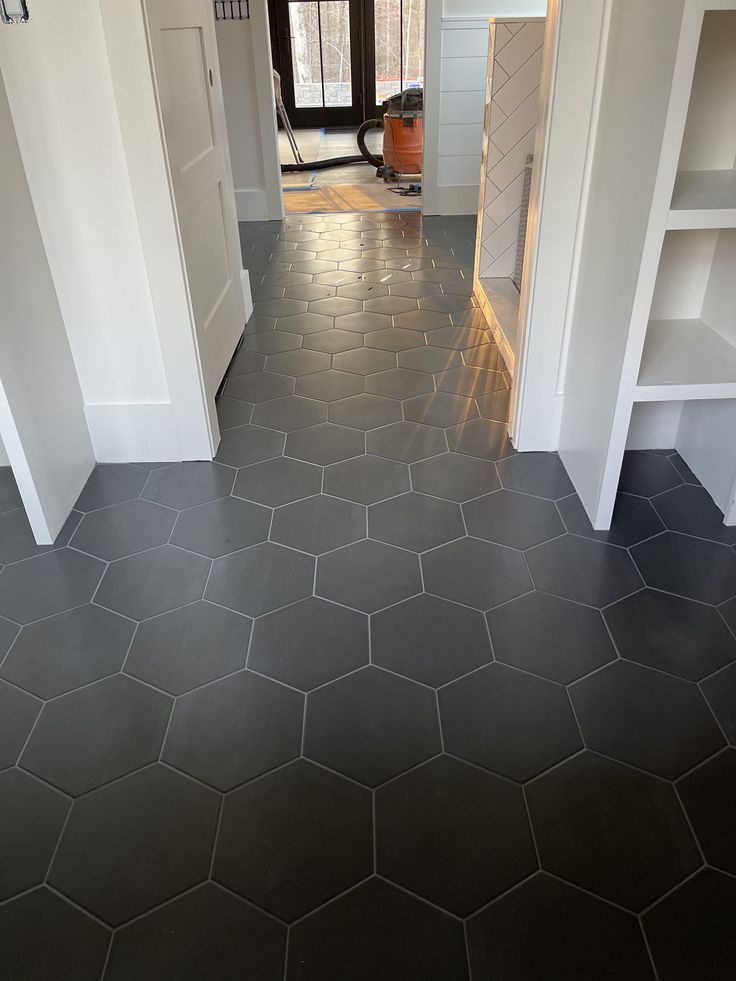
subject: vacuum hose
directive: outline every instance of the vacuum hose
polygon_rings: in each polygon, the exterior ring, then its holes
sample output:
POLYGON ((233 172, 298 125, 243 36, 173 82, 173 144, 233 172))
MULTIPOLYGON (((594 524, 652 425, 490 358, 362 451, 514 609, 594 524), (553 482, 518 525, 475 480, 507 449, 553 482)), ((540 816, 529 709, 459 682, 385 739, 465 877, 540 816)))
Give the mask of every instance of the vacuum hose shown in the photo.
POLYGON ((365 161, 377 168, 383 166, 383 159, 381 155, 374 155, 367 148, 365 142, 365 135, 368 130, 374 128, 383 128, 383 119, 372 119, 363 123, 357 132, 357 141, 360 155, 331 158, 317 161, 288 164, 281 164, 281 173, 291 173, 324 169, 358 163, 365 161))

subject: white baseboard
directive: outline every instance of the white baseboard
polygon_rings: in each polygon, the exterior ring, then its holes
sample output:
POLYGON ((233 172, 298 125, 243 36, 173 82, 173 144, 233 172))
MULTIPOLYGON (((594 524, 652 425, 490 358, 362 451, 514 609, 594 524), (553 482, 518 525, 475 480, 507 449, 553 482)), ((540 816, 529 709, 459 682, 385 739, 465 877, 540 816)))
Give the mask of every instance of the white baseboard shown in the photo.
POLYGON ((176 429, 173 408, 170 403, 124 404, 86 404, 84 409, 96 460, 107 463, 128 462, 153 462, 180 461, 182 456, 176 429))
POLYGON ((454 186, 441 185, 434 188, 429 209, 425 206, 422 212, 427 215, 475 215, 478 209, 479 191, 479 184, 454 186))
POLYGON ((235 189, 235 195, 238 221, 257 221, 268 220, 268 203, 266 190, 258 189, 235 189))
POLYGON ((253 312, 253 303, 248 270, 242 268, 241 273, 241 285, 243 296, 246 322, 249 320, 253 312))

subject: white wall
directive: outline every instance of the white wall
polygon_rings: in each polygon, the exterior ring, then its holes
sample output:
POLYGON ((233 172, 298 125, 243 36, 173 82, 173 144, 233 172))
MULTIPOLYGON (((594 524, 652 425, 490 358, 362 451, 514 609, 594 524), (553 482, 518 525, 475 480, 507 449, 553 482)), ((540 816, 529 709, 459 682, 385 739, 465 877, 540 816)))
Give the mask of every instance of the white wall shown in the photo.
POLYGON ((425 142, 423 210, 427 214, 476 214, 480 181, 481 148, 485 97, 485 78, 488 41, 488 19, 493 16, 543 16, 546 11, 546 0, 430 0, 427 4, 427 28, 425 77, 425 142))
POLYGON ((23 162, 77 370, 95 447, 106 440, 109 431, 126 425, 121 406, 155 406, 168 401, 169 395, 116 107, 98 0, 76 0, 73 11, 56 0, 34 0, 30 22, 21 28, 0 30, 0 57, 23 162))
POLYGON ((219 21, 216 25, 217 42, 238 217, 240 221, 276 219, 283 217, 283 208, 278 153, 278 143, 271 77, 272 67, 266 2, 251 2, 251 19, 240 21, 219 21))

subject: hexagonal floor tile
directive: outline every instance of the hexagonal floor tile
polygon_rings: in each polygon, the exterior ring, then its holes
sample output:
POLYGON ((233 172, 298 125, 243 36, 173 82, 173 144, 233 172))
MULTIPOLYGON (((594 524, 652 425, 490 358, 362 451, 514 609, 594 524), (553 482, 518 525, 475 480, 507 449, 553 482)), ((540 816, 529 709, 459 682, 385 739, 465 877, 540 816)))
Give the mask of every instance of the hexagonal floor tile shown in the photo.
POLYGON ((461 396, 455 396, 440 392, 436 392, 415 398, 407 402, 404 407, 404 416, 407 420, 443 428, 448 428, 478 417, 478 412, 474 401, 461 396))
POLYGON ((340 499, 321 494, 277 509, 274 515, 270 540, 316 555, 322 554, 366 537, 366 517, 364 508, 340 499))
POLYGON ((508 427, 504 424, 484 419, 475 419, 448 430, 447 437, 449 448, 456 452, 492 461, 499 461, 516 453, 508 436, 508 427))
POLYGON ((736 844, 732 833, 736 817, 736 749, 727 749, 679 781, 678 792, 709 865, 736 875, 736 844))
POLYGON ((392 327, 387 329, 373 332, 366 335, 365 340, 365 346, 369 348, 376 348, 393 352, 402 352, 416 347, 421 338, 416 332, 404 330, 392 327))
POLYGON ((390 369, 395 368, 397 363, 396 354, 384 350, 361 347, 361 348, 334 355, 333 362, 334 368, 346 372, 365 376, 390 369))
POLYGON ((0 513, 15 509, 21 508, 23 505, 12 470, 9 466, 0 467, 0 513))
POLYGON ((565 529, 553 502, 512 491, 500 490, 463 505, 463 512, 469 535, 519 549, 526 549, 564 534, 565 529))
POLYGON ((229 397, 240 399, 253 403, 259 403, 271 399, 288 396, 294 392, 294 378, 265 371, 257 374, 228 379, 225 388, 225 394, 229 397))
POLYGON ((669 459, 664 456, 643 451, 627 451, 624 456, 619 485, 620 491, 644 497, 650 497, 663 492, 683 482, 681 477, 669 459))
POLYGON ((104 968, 111 934, 100 924, 46 888, 40 888, 0 907, 0 931, 3 936, 3 968, 8 977, 32 981, 64 977, 78 981, 98 981, 104 968))
POLYGON ((466 916, 537 869, 537 862, 522 792, 505 781, 448 757, 438 757, 376 791, 377 872, 457 915, 466 916), (503 850, 496 848, 496 840, 503 840, 503 850), (493 835, 488 834, 489 825, 495 829, 493 835))
POLYGON ((311 302, 309 307, 310 311, 318 314, 322 314, 331 317, 339 317, 357 312, 362 309, 362 302, 342 296, 334 296, 332 297, 311 302))
POLYGON ((19 765, 72 796, 78 796, 155 761, 158 757, 173 703, 167 696, 122 675, 116 675, 46 703, 22 756, 19 765))
POLYGON ((643 916, 644 930, 660 977, 672 981, 689 981, 692 977, 707 981, 718 981, 731 975, 736 958, 736 943, 732 916, 726 911, 732 911, 736 902, 736 884, 732 878, 710 869, 705 869, 673 892, 643 916))
POLYGON ((295 758, 300 753, 303 712, 303 696, 286 687, 247 671, 243 671, 181 696, 176 702, 161 758, 176 768, 222 791, 227 791, 295 758))
POLYGON ((130 621, 100 607, 88 604, 24 627, 0 669, 1 677, 44 699, 49 699, 120 671, 136 626, 130 621))
POLYGON ((60 794, 17 769, 9 769, 0 773, 0 807, 2 831, 0 874, 0 902, 43 882, 69 809, 69 801, 60 794))
POLYGON ((529 675, 502 664, 492 664, 440 690, 439 699, 445 748, 449 753, 523 783, 584 747, 565 689, 543 679, 529 675))
MULTIPOLYGON (((338 316, 334 322, 337 329, 350 331, 362 334, 367 334, 374 331, 385 330, 392 326, 392 317, 377 313, 362 311, 350 313, 344 316, 338 316)), ((344 365, 336 365, 336 367, 347 367, 344 365)))
POLYGON ((488 613, 487 617, 496 660, 562 684, 568 684, 616 659, 616 652, 599 611, 544 593, 534 591, 488 613))
POLYGON ((405 551, 372 541, 366 540, 320 557, 317 568, 316 593, 341 604, 367 613, 371 613, 422 592, 418 558, 405 551))
POLYGON ((300 285, 288 287, 285 294, 287 298, 303 300, 310 302, 330 297, 335 295, 335 287, 309 282, 300 285))
MULTIPOLYGON (((462 326, 453 326, 436 329, 429 334, 428 341, 430 345, 459 350, 464 350, 488 343, 488 335, 485 330, 462 326)), ((455 297, 456 300, 462 300, 462 297, 455 297)))
POLYGON ((380 979, 384 981, 405 981, 413 977, 428 981, 467 981, 467 965, 462 924, 439 910, 378 879, 372 880, 335 900, 291 928, 289 962, 285 981, 343 981, 348 978, 380 979))
POLYGON ((605 607, 638 590, 643 585, 637 569, 624 549, 568 535, 527 551, 526 556, 535 586, 543 591, 595 607, 605 607))
POLYGON ((713 754, 726 744, 700 692, 694 684, 624 661, 617 661, 574 685, 570 693, 587 746, 603 754, 663 777, 674 779, 713 754))
POLYGON ((287 433, 310 426, 325 422, 327 415, 327 408, 323 402, 296 396, 288 396, 281 399, 273 400, 257 405, 252 419, 254 424, 287 433))
POLYGON ((230 497, 188 509, 179 515, 171 539, 172 543, 196 553, 214 558, 254 545, 267 539, 271 520, 271 510, 238 498, 230 497))
POLYGON ((301 602, 257 619, 247 665, 253 670, 304 691, 323 685, 368 663, 368 624, 366 616, 316 598, 309 598, 301 602))
POLYGON ((361 394, 350 398, 334 402, 330 405, 329 414, 330 421, 336 423, 365 431, 375 429, 402 420, 401 404, 393 399, 367 394, 361 394))
POLYGON ((99 560, 64 547, 4 568, 0 573, 0 614, 17 623, 25 624, 81 605, 91 600, 104 570, 104 563, 99 560))
POLYGON ((312 594, 314 574, 314 558, 270 542, 266 542, 243 551, 215 560, 205 593, 205 598, 240 613, 255 617, 295 602, 312 594))
POLYGON ((0 511, 0 564, 8 564, 30 558, 67 545, 75 532, 83 517, 81 512, 72 510, 52 545, 44 546, 37 545, 29 522, 24 509, 20 507, 6 512, 0 511))
POLYGON ((238 473, 233 490, 233 495, 270 507, 275 507, 321 492, 322 472, 320 468, 303 462, 284 457, 280 457, 241 469, 238 473))
POLYGON ((497 490, 500 484, 494 463, 454 453, 445 453, 411 465, 412 483, 415 490, 460 503, 497 490))
POLYGON ((366 391, 373 394, 395 399, 408 399, 434 391, 434 386, 432 378, 428 373, 393 367, 391 370, 377 372, 366 379, 366 391))
POLYGON ((363 280, 360 274, 346 270, 336 270, 328 272, 315 274, 314 282, 321 284, 338 287, 355 284, 363 280))
POLYGON ((168 971, 178 978, 210 976, 225 981, 247 976, 275 981, 282 978, 286 943, 286 930, 272 919, 211 883, 207 883, 150 913, 115 933, 106 972, 107 981, 127 981, 131 978, 152 979, 165 977, 168 971))
POLYGON ((664 525, 649 500, 631 495, 618 493, 616 499, 610 530, 604 531, 594 530, 579 497, 575 494, 557 501, 557 507, 568 531, 572 534, 627 548, 664 531, 664 525))
POLYGON ((282 455, 286 438, 283 433, 252 425, 225 431, 221 435, 221 441, 216 456, 216 461, 234 467, 243 467, 282 455))
POLYGON ((473 538, 465 538, 441 547, 422 556, 422 565, 425 587, 428 592, 482 611, 490 609, 531 590, 532 586, 523 555, 517 551, 473 538))
POLYGON ((569 981, 619 981, 624 978, 631 981, 653 981, 652 969, 639 925, 635 917, 573 887, 542 873, 533 877, 474 916, 467 924, 469 957, 473 975, 479 978, 538 979, 555 977, 569 981))
POLYGON ((129 464, 101 464, 96 466, 89 478, 75 506, 78 511, 87 512, 137 498, 140 494, 146 482, 147 474, 144 470, 129 464))
POLYGON ((417 309, 417 302, 415 299, 403 297, 394 294, 365 301, 365 307, 366 311, 393 316, 417 309))
POLYGON ((369 792, 304 760, 298 761, 240 789, 226 799, 219 833, 213 872, 214 878, 257 905, 288 922, 300 917, 371 874, 373 870, 372 806, 369 792))
POLYGON ((107 608, 137 620, 145 619, 200 599, 210 570, 209 559, 166 545, 110 563, 95 596, 95 602, 107 608))
POLYGON ((368 456, 360 456, 326 468, 324 478, 324 491, 329 494, 363 504, 369 504, 404 493, 410 489, 409 471, 406 465, 378 457, 368 456))
POLYGON ((49 884, 110 924, 118 925, 161 903, 207 878, 219 809, 217 794, 160 765, 155 765, 93 792, 75 801, 49 873, 49 884))
MULTIPOLYGON (((305 312, 307 309, 307 303, 303 301, 282 299, 271 300, 258 302, 255 308, 255 312, 260 315, 281 318, 305 312)), ((302 270, 294 269, 293 271, 298 272, 302 270)))
POLYGON ((438 687, 492 660, 493 656, 485 624, 479 613, 432 596, 423 594, 374 615, 371 620, 371 655, 372 663, 433 687, 438 687))
POLYGON ((278 324, 278 329, 291 334, 301 334, 305 336, 308 334, 316 334, 324 330, 331 330, 335 325, 335 320, 331 317, 325 317, 318 313, 299 313, 293 316, 283 317, 279 317, 278 324))
POLYGON ((399 422, 367 434, 366 442, 367 452, 401 462, 412 463, 446 452, 447 444, 444 434, 441 430, 411 422, 399 422))
POLYGON ((234 471, 228 467, 208 462, 186 462, 160 468, 151 472, 141 497, 177 509, 183 509, 228 496, 232 488, 234 476, 234 471))
POLYGON ((399 328, 424 332, 448 326, 451 324, 449 315, 445 313, 422 310, 415 310, 400 314, 394 317, 394 325, 399 328))
MULTIPOLYGON (((462 361, 460 353, 452 350, 425 346, 415 346, 414 349, 398 353, 398 362, 400 367, 417 371, 423 371, 432 373, 444 371, 455 366, 461 365, 462 361)), ((418 336, 418 341, 421 345, 421 336, 418 336)))
POLYGON ((368 531, 371 538, 418 552, 422 552, 466 535, 459 505, 423 494, 409 493, 371 506, 368 512, 368 531))
POLYGON ((654 590, 646 589, 627 598, 607 609, 604 615, 620 653, 626 659, 693 681, 698 681, 736 659, 736 640, 715 608, 654 590))
POLYGON ((138 626, 134 642, 125 663, 125 672, 171 694, 179 695, 244 667, 251 630, 251 621, 247 618, 204 601, 200 601, 146 621, 138 626))
POLYGON ((701 682, 700 686, 725 735, 732 745, 736 745, 736 662, 723 669, 701 682))
POLYGON ((376 786, 440 752, 441 746, 435 698, 433 692, 406 679, 369 667, 326 685, 308 696, 305 728, 304 755, 368 786, 376 786))
POLYGON ((553 500, 558 500, 574 493, 574 488, 557 453, 520 453, 499 463, 498 469, 504 488, 553 500))
POLYGON ((636 912, 646 907, 701 865, 699 853, 673 787, 666 782, 620 764, 586 752, 543 775, 526 788, 533 829, 543 869, 636 912))
POLYGON ((713 605, 718 605, 736 596, 736 552, 730 547, 671 532, 667 532, 631 548, 631 553, 647 585, 668 592, 713 605))
MULTIPOLYGON (((304 348, 329 354, 336 354, 363 347, 363 337, 355 332, 333 329, 327 331, 319 332, 304 338, 304 348)), ((298 382, 297 391, 299 386, 298 382)))
POLYGON ((500 372, 474 367, 463 366, 450 369, 437 375, 437 390, 455 394, 476 397, 485 396, 508 387, 500 372))
POLYGON ((392 295, 404 296, 417 299, 418 298, 433 295, 440 295, 440 287, 432 283, 410 282, 399 283, 389 288, 392 295))
POLYGON ((374 283, 362 282, 354 283, 338 287, 337 292, 339 296, 343 296, 357 300, 364 301, 369 299, 388 295, 388 288, 374 283))
POLYGON ((365 449, 365 437, 363 432, 328 423, 288 434, 285 453, 289 456, 319 465, 324 466, 364 454, 365 449))
POLYGON ((297 385, 297 394, 306 396, 328 402, 339 400, 362 393, 364 389, 364 379, 362 375, 339 371, 331 369, 300 378, 297 385))
POLYGON ((269 356, 267 366, 268 370, 285 375, 296 377, 329 369, 331 365, 331 355, 320 352, 303 348, 269 356))

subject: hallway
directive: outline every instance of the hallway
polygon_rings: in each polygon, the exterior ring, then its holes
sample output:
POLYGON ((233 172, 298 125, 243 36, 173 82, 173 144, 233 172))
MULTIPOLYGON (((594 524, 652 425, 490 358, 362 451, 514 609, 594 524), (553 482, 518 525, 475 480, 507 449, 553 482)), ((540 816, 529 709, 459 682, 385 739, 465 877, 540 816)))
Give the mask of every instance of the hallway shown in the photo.
POLYGON ((240 226, 244 264, 250 271, 256 308, 218 403, 223 439, 215 463, 98 466, 55 547, 34 547, 7 471, 0 477, 0 976, 15 981, 187 979, 301 981, 726 981, 736 962, 736 540, 676 453, 628 453, 612 532, 593 532, 556 454, 516 454, 508 439, 509 377, 471 296, 474 219, 426 218, 408 212, 299 217, 240 226))

